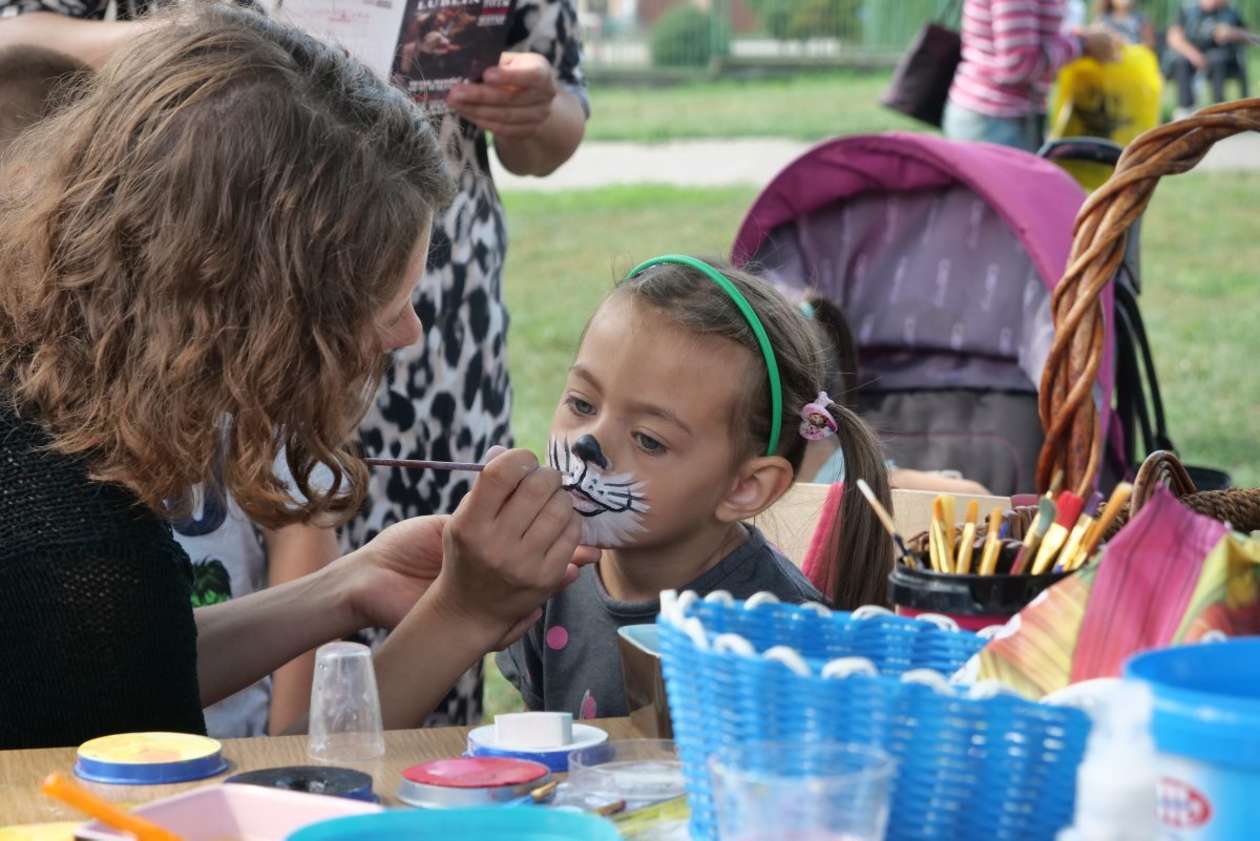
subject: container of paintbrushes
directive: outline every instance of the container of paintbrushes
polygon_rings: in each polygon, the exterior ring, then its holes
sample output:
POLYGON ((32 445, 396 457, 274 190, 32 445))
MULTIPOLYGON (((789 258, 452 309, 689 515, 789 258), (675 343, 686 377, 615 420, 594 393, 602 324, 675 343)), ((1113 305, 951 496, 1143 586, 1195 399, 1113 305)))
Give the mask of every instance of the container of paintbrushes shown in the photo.
POLYGON ((924 532, 907 541, 907 547, 918 563, 915 567, 898 563, 889 577, 889 594, 897 614, 912 616, 927 613, 949 616, 962 628, 972 630, 1003 624, 1045 590, 1070 573, 1049 571, 1041 575, 1012 574, 1021 552, 1037 532, 1041 513, 1037 506, 1021 506, 1005 511, 993 511, 983 520, 977 520, 975 529, 955 528, 955 540, 941 545, 940 538, 945 529, 937 529, 937 546, 933 549, 931 532, 924 532), (970 552, 964 551, 961 543, 969 533, 973 535, 970 552))
POLYGON ((1018 541, 1009 541, 1012 545, 1003 550, 1005 561, 999 560, 999 572, 991 575, 939 573, 926 568, 914 569, 904 565, 895 567, 889 578, 889 594, 898 615, 915 616, 926 613, 943 615, 953 619, 963 629, 975 631, 994 625, 1003 625, 1046 589, 1072 573, 1068 572, 1053 572, 1040 575, 1009 575, 1009 567, 1021 547, 1018 541), (1004 562, 1008 571, 1001 572, 1004 562))

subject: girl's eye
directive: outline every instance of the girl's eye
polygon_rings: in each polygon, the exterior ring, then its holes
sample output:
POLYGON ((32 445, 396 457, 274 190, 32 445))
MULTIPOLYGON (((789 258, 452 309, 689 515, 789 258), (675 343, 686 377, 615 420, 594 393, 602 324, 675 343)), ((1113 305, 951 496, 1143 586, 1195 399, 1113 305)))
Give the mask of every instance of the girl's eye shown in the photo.
POLYGON ((570 396, 568 399, 569 406, 576 414, 586 416, 593 415, 595 411, 594 407, 588 402, 576 396, 570 396))
POLYGON ((647 453, 656 455, 664 453, 667 449, 665 445, 659 441, 649 436, 642 433, 635 433, 634 437, 639 446, 647 453))

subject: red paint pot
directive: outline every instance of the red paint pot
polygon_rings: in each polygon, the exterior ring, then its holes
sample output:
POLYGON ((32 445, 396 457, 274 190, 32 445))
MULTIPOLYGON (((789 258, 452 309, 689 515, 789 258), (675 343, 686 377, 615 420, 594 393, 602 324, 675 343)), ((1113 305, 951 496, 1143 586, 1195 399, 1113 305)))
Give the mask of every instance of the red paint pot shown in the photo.
POLYGON ((407 768, 399 785, 398 798, 409 805, 434 808, 451 808, 494 804, 519 799, 550 780, 550 770, 539 762, 510 758, 484 757, 458 757, 427 762, 407 768))

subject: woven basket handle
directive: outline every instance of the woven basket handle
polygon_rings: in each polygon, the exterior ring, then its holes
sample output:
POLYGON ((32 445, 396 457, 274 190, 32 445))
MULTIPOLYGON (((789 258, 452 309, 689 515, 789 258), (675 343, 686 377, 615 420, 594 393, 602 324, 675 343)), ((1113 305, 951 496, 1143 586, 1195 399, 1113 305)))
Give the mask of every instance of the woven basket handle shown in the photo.
POLYGON ((1159 178, 1192 170, 1217 141, 1245 131, 1260 131, 1260 97, 1227 103, 1202 110, 1189 118, 1156 128, 1139 136, 1126 148, 1111 178, 1086 200, 1077 216, 1068 268, 1055 289, 1052 300, 1055 336, 1042 376, 1038 407, 1045 436, 1038 463, 1037 484, 1045 492, 1056 469, 1065 470, 1065 485, 1085 497, 1093 490, 1100 469, 1104 436, 1093 396, 1104 353, 1104 326, 1101 293, 1115 275, 1124 257, 1128 231, 1145 211, 1159 178))

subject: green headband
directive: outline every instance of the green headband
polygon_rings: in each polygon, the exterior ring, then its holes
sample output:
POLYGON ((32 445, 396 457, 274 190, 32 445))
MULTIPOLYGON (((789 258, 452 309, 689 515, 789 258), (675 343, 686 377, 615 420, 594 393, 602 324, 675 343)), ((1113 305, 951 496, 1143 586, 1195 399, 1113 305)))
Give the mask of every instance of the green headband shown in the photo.
POLYGON ((741 312, 755 335, 767 367, 771 401, 771 427, 766 455, 775 455, 780 439, 782 422, 782 389, 778 365, 770 340, 759 318, 745 297, 729 279, 713 267, 698 258, 682 255, 662 255, 639 264, 629 272, 626 279, 631 279, 652 267, 664 264, 674 264, 687 266, 701 272, 725 292, 741 312))

